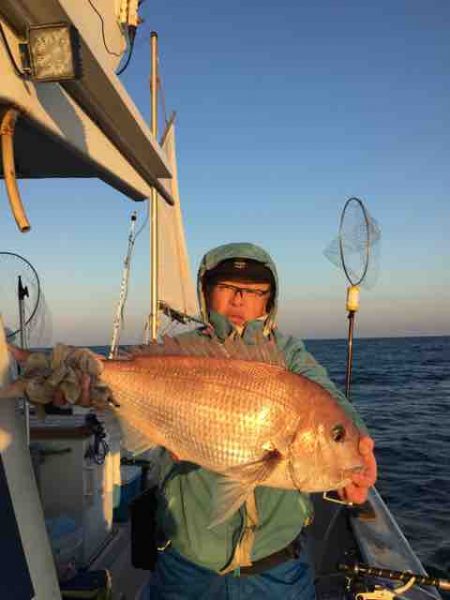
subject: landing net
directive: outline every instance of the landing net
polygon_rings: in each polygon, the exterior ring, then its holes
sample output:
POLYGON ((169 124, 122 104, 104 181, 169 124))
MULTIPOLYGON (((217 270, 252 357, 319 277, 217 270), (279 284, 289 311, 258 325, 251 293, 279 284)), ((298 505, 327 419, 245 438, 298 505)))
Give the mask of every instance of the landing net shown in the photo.
POLYGON ((325 256, 337 267, 343 270, 346 277, 350 284, 354 286, 361 286, 368 289, 372 288, 377 281, 379 270, 379 252, 381 232, 376 220, 372 217, 363 202, 359 198, 353 197, 346 202, 341 214, 338 236, 332 240, 324 252, 325 256))
POLYGON ((6 330, 7 341, 21 347, 32 348, 44 347, 50 345, 52 334, 51 316, 44 297, 40 279, 36 270, 30 262, 22 256, 12 252, 0 252, 0 310, 6 330))

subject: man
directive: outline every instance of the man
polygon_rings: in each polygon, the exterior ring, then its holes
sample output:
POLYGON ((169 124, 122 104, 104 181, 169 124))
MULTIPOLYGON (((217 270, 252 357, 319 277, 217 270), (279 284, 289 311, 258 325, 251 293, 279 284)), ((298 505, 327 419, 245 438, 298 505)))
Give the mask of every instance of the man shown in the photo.
MULTIPOLYGON (((312 507, 309 497, 296 491, 288 491, 265 487, 256 488, 254 498, 224 523, 208 529, 211 504, 219 476, 189 463, 178 461, 166 452, 163 456, 160 483, 161 494, 157 518, 163 539, 155 570, 150 581, 151 599, 232 598, 284 599, 297 598, 312 599, 314 595, 312 571, 304 550, 298 551, 297 541, 302 530, 312 519, 312 507)), ((240 336, 246 344, 256 344, 262 334, 274 340, 284 354, 288 368, 313 380, 331 392, 364 432, 365 426, 352 407, 328 378, 326 372, 305 349, 301 340, 281 335, 275 328, 278 288, 276 268, 271 258, 263 249, 248 243, 222 245, 207 253, 201 263, 198 276, 198 292, 203 320, 209 323, 209 327, 185 335, 207 335, 222 341, 231 336, 240 336)), ((361 503, 366 499, 369 487, 374 484, 376 477, 376 463, 373 454, 373 441, 367 435, 361 439, 360 450, 366 466, 365 472, 354 476, 353 481, 346 489, 339 491, 341 497, 349 502, 361 503)))

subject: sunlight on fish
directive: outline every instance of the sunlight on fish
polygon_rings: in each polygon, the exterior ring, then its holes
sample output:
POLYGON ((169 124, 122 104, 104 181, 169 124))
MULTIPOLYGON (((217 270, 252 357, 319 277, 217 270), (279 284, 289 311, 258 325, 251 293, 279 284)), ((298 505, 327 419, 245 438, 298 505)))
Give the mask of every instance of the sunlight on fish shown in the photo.
POLYGON ((274 343, 264 341, 259 345, 248 347, 238 340, 221 345, 206 337, 193 340, 166 338, 163 344, 135 348, 126 360, 101 361, 89 350, 57 346, 50 358, 32 354, 26 364, 23 378, 13 385, 21 387, 32 402, 50 402, 58 387, 73 404, 79 402, 81 393, 79 371, 87 373, 91 376, 90 397, 93 406, 114 411, 122 429, 123 445, 133 452, 139 453, 155 445, 163 446, 182 460, 191 462, 222 475, 212 519, 216 525, 230 516, 252 494, 255 487, 261 485, 285 489, 299 489, 304 492, 319 492, 344 487, 350 480, 351 472, 362 464, 358 448, 360 432, 350 417, 328 391, 305 377, 289 372, 284 365, 284 358, 274 343))

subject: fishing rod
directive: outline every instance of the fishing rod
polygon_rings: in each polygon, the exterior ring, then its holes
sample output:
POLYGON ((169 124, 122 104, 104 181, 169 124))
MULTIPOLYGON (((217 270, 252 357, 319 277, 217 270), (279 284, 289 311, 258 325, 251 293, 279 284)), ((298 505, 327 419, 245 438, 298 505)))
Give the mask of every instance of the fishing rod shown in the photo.
POLYGON ((413 573, 406 571, 399 571, 375 567, 370 566, 362 563, 347 564, 343 563, 338 565, 338 570, 352 577, 361 575, 366 577, 370 577, 401 581, 406 585, 389 590, 377 585, 373 592, 360 592, 356 594, 356 600, 388 600, 405 592, 414 585, 421 585, 434 587, 443 591, 450 591, 450 580, 431 576, 413 573))
POLYGON ((187 324, 191 322, 204 326, 208 325, 204 321, 187 314, 179 311, 170 307, 170 305, 163 301, 159 301, 159 307, 162 312, 168 317, 173 320, 181 324, 187 324))

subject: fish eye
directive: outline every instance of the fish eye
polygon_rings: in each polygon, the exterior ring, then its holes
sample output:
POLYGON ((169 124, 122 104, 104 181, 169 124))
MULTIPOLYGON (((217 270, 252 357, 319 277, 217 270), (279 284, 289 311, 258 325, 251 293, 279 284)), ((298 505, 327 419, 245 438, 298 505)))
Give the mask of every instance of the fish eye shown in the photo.
POLYGON ((343 442, 346 436, 346 431, 343 425, 341 424, 336 424, 332 429, 331 433, 333 441, 338 442, 338 443, 343 442))

